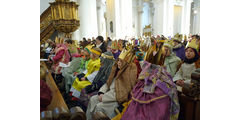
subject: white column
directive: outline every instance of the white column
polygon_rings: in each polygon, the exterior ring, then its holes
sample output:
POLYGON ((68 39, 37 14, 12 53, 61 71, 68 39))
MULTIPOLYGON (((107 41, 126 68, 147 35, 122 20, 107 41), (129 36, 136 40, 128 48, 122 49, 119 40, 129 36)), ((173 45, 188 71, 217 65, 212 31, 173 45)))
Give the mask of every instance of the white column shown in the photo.
POLYGON ((153 11, 154 13, 153 9, 154 10, 153 6, 154 6, 152 2, 149 2, 149 25, 150 23, 153 27, 153 14, 154 16, 153 11))
POLYGON ((160 35, 165 34, 165 28, 164 30, 165 24, 164 26, 165 21, 164 19, 166 16, 166 9, 165 0, 153 0, 154 4, 155 11, 154 12, 154 17, 153 24, 154 22, 153 31, 153 35, 160 35))
POLYGON ((104 13, 106 9, 105 7, 106 7, 104 2, 106 1, 104 0, 97 0, 97 17, 98 31, 98 35, 100 35, 104 37, 105 39, 106 35, 106 27, 105 22, 104 13))
POLYGON ((77 40, 78 41, 82 40, 80 38, 80 28, 79 28, 74 32, 73 32, 72 36, 72 40, 77 40))
POLYGON ((97 37, 98 33, 97 22, 97 17, 96 4, 96 0, 78 0, 79 8, 78 7, 79 12, 80 24, 79 31, 78 31, 80 35, 79 36, 81 41, 83 37, 89 38, 96 37, 97 37))
POLYGON ((166 1, 166 7, 167 5, 166 11, 167 15, 166 13, 166 33, 164 35, 168 36, 172 36, 173 34, 173 24, 174 20, 173 22, 174 16, 174 1, 173 0, 170 0, 166 1))
POLYGON ((188 35, 190 32, 190 20, 191 8, 191 4, 192 0, 184 0, 183 10, 182 15, 182 23, 181 27, 182 25, 181 29, 181 33, 185 35, 188 35))
POLYGON ((133 10, 132 17, 133 31, 133 36, 136 37, 137 36, 137 32, 138 22, 137 23, 138 19, 137 16, 138 18, 137 5, 137 0, 132 0, 132 12, 133 10))
POLYGON ((133 31, 132 26, 132 0, 120 0, 120 12, 119 10, 120 14, 120 17, 121 31, 119 35, 120 38, 125 38, 127 35, 128 37, 132 36, 132 29, 133 31))
POLYGON ((143 18, 142 19, 143 11, 143 1, 142 0, 138 0, 140 1, 136 1, 138 2, 137 5, 137 34, 138 38, 140 36, 142 36, 143 32, 142 20, 143 18))
POLYGON ((194 6, 193 21, 193 32, 191 33, 195 34, 199 34, 200 32, 200 1, 198 0, 194 0, 194 6))
POLYGON ((112 38, 125 38, 125 36, 132 36, 132 1, 130 0, 107 0, 107 12, 106 10, 107 16, 107 27, 108 35, 112 38), (111 20, 113 23, 113 33, 111 33, 110 28, 110 24, 111 20))
POLYGON ((106 3, 106 9, 107 25, 107 33, 110 38, 115 39, 117 35, 117 30, 121 29, 119 27, 120 22, 119 24, 119 0, 107 0, 106 3), (112 22, 112 27, 111 25, 112 22), (111 30, 112 28, 112 32, 111 30))

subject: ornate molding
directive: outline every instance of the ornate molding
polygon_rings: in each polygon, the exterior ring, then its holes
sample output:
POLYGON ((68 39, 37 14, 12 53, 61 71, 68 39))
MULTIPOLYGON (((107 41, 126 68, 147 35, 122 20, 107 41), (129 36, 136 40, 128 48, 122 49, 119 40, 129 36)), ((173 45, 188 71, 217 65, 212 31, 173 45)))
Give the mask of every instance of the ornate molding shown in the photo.
POLYGON ((51 9, 49 6, 40 16, 40 41, 44 41, 50 38, 50 37, 53 33, 55 31, 52 24, 52 18, 51 9))

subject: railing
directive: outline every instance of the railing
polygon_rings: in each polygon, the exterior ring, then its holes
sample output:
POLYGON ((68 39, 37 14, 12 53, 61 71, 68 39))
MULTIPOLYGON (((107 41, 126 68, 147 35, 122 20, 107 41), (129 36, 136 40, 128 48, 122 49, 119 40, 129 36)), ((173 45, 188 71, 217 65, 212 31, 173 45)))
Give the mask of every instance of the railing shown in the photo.
MULTIPOLYGON (((68 108, 58 88, 55 82, 52 77, 50 70, 47 71, 49 71, 49 72, 46 78, 46 82, 50 89, 51 89, 53 97, 52 98, 51 104, 47 107, 49 111, 50 110, 54 110, 54 108, 58 107, 62 107, 66 110, 68 110, 68 108)), ((44 69, 48 70, 47 69, 48 69, 45 63, 46 62, 41 62, 42 65, 43 63, 44 69)))
POLYGON ((40 19, 40 41, 44 41, 50 38, 51 36, 54 32, 55 31, 52 24, 52 20, 51 7, 49 7, 41 14, 40 19))

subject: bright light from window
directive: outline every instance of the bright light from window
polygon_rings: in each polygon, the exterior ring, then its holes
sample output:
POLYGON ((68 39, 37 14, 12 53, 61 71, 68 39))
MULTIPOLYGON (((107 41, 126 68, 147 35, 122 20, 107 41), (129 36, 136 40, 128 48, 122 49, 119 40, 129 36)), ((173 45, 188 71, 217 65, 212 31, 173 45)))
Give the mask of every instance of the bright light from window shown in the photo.
POLYGON ((197 14, 197 10, 194 10, 194 14, 197 14))

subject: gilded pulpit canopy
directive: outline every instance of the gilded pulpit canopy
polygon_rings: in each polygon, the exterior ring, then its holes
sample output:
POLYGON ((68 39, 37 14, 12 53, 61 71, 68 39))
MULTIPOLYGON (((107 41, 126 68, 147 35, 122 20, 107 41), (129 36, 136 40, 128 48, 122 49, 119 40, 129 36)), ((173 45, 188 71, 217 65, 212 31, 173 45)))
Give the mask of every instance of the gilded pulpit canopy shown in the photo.
POLYGON ((52 15, 52 20, 54 28, 60 32, 67 33, 65 34, 70 35, 70 33, 75 31, 76 30, 77 30, 80 25, 80 23, 78 13, 78 4, 69 0, 56 0, 55 2, 51 3, 50 2, 52 15))

